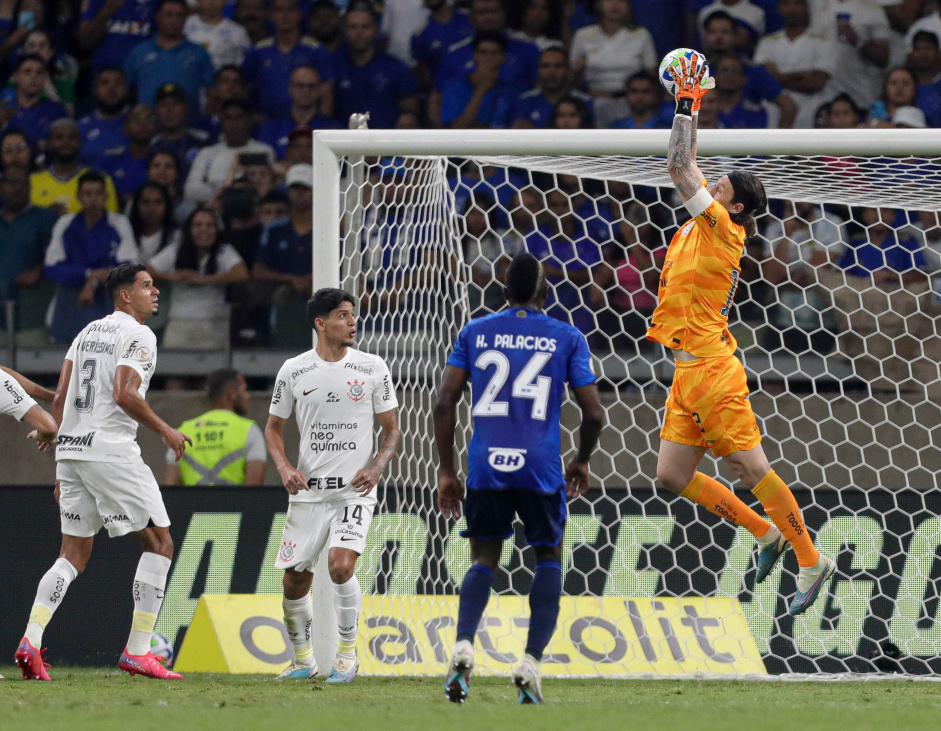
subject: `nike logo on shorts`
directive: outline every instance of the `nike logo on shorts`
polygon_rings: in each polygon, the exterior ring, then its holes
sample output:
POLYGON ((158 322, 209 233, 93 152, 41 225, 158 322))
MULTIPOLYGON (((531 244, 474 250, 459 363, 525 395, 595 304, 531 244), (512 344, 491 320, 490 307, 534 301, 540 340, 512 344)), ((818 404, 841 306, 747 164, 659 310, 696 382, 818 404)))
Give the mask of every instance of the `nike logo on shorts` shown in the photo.
POLYGON ((303 392, 303 396, 306 396, 315 391, 319 389, 317 388, 316 388, 306 391, 303 392))
POLYGON ((343 541, 352 541, 357 539, 343 536, 341 536, 340 540, 343 541))

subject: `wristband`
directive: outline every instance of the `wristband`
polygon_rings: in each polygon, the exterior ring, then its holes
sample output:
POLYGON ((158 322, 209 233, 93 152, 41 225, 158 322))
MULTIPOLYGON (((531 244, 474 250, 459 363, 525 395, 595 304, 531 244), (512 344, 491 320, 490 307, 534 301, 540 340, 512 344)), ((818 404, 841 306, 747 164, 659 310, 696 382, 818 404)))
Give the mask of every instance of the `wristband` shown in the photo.
POLYGON ((694 99, 687 97, 678 97, 676 100, 676 114, 692 118, 693 103, 694 99))

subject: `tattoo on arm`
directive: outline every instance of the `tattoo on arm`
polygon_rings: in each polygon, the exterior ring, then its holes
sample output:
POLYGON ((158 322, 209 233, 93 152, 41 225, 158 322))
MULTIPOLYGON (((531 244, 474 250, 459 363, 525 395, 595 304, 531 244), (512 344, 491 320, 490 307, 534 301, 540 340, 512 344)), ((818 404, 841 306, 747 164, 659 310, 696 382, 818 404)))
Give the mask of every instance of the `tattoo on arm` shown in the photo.
POLYGON ((673 180, 677 189, 684 201, 696 194, 701 185, 702 176, 694 161, 695 129, 691 120, 678 114, 674 119, 669 145, 668 160, 668 166, 673 180))

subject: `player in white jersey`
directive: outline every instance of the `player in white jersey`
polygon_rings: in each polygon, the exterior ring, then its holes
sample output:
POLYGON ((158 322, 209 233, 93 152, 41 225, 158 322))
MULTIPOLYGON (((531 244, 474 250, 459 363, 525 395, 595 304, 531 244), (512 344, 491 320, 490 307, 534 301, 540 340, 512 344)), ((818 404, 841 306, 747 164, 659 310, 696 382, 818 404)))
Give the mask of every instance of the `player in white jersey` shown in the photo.
POLYGON ((41 448, 50 449, 55 442, 57 427, 53 417, 36 403, 36 399, 52 401, 54 397, 53 392, 37 384, 11 369, 0 366, 0 413, 12 416, 19 421, 25 421, 35 428, 28 436, 33 439, 38 440, 41 448))
POLYGON ((316 291, 307 304, 307 315, 318 336, 315 348, 285 362, 278 374, 265 433, 267 446, 290 497, 281 546, 275 566, 284 570, 284 621, 295 652, 295 661, 278 677, 311 679, 318 675, 311 642, 313 611, 310 593, 314 569, 325 546, 329 544, 328 571, 333 584, 340 639, 336 659, 327 682, 352 682, 357 669, 355 643, 362 598, 360 586, 354 572, 357 558, 363 552, 376 501, 373 490, 395 452, 401 437, 397 416, 398 404, 387 365, 380 357, 353 349, 356 329, 353 297, 340 289, 327 288, 316 291), (284 454, 283 427, 293 411, 301 435, 299 456, 296 469, 284 454), (381 432, 379 450, 371 459, 375 418, 379 421, 381 432))
POLYGON ((190 439, 164 422, 144 400, 156 363, 156 338, 144 322, 157 311, 159 292, 143 265, 122 264, 110 271, 104 284, 116 308, 113 314, 88 324, 73 341, 62 367, 52 411, 58 423, 56 493, 61 515, 62 544, 59 557, 40 582, 25 634, 14 656, 26 680, 50 680, 40 650, 44 629, 62 601, 69 585, 88 564, 95 534, 105 526, 112 538, 134 532, 143 550, 133 585, 134 611, 130 638, 117 666, 123 671, 163 679, 179 679, 183 676, 165 669, 150 652, 152 631, 162 602, 173 551, 169 521, 156 481, 143 461, 135 436, 140 423, 158 433, 179 458, 190 439))

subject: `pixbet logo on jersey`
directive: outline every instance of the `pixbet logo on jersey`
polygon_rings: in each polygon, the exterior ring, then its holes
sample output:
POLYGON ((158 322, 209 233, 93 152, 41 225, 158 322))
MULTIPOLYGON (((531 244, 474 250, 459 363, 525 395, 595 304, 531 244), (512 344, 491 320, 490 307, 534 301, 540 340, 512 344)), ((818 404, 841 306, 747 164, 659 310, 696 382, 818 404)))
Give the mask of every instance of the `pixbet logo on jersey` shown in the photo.
POLYGON ((524 454, 527 450, 517 449, 491 448, 488 462, 491 467, 500 472, 513 472, 522 468, 526 462, 524 454))

